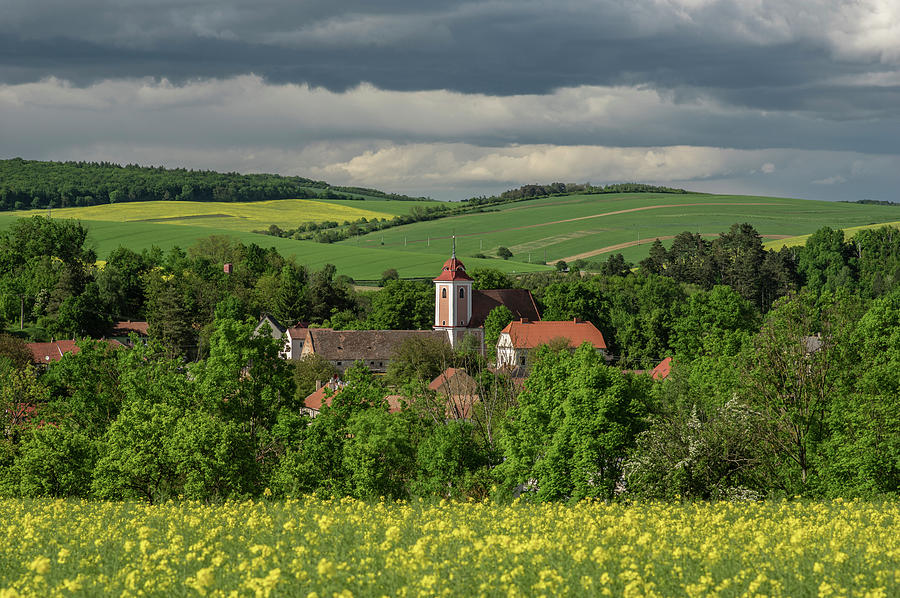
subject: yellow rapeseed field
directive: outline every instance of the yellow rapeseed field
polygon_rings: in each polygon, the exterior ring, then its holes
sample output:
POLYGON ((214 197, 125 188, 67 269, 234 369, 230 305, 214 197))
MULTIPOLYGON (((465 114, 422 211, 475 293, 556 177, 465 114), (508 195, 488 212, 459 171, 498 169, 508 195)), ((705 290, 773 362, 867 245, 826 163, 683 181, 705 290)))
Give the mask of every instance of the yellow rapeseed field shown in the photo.
POLYGON ((516 503, 504 506, 489 503, 371 504, 350 499, 327 501, 310 498, 302 501, 229 503, 218 505, 179 502, 160 505, 42 500, 0 500, 0 598, 20 596, 316 596, 324 598, 358 596, 842 596, 888 597, 900 595, 900 505, 857 502, 795 502, 608 505, 586 502, 573 505, 516 503))
MULTIPOLYGON (((254 202, 214 202, 168 201, 133 202, 100 205, 87 207, 57 209, 52 211, 53 217, 120 222, 159 222, 210 227, 248 232, 267 228, 273 223, 282 228, 293 228, 305 222, 335 221, 341 223, 345 221, 354 221, 364 217, 370 220, 374 218, 393 218, 392 214, 363 208, 367 203, 359 200, 359 208, 329 202, 303 199, 285 199, 254 202)), ((33 210, 15 213, 19 217, 28 217, 34 215, 47 216, 47 210, 33 210)))

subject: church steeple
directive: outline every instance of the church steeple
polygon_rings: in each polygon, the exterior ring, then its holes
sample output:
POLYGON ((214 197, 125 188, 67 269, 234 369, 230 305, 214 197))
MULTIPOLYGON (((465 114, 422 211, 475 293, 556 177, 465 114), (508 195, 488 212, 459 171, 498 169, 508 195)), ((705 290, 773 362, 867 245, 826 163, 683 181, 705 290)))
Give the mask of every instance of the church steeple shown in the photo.
POLYGON ((451 239, 451 257, 444 263, 440 275, 434 279, 435 287, 435 314, 434 329, 447 330, 452 345, 465 334, 472 315, 472 286, 473 280, 466 272, 464 264, 456 256, 455 235, 451 239))

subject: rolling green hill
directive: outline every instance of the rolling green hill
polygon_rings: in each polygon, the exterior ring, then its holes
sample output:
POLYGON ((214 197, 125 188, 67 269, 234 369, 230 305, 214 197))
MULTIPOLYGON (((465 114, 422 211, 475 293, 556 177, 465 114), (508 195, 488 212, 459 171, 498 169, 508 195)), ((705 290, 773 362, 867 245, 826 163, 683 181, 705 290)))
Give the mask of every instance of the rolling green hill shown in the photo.
POLYGON ((374 219, 389 219, 397 215, 408 213, 413 206, 429 205, 433 202, 374 200, 330 200, 284 199, 278 200, 244 202, 144 201, 52 210, 31 210, 14 212, 15 217, 46 216, 50 213, 57 218, 73 218, 114 222, 168 223, 248 232, 267 229, 272 223, 282 227, 294 227, 305 222, 354 221, 361 218, 374 219))
MULTIPOLYGON (((402 277, 432 277, 438 274, 450 248, 436 245, 431 252, 385 251, 376 252, 350 244, 325 244, 312 241, 300 241, 247 232, 210 227, 154 222, 121 222, 97 220, 80 220, 89 230, 88 245, 96 251, 99 259, 104 259, 115 247, 124 246, 139 252, 155 245, 165 250, 177 245, 183 248, 190 247, 199 239, 215 234, 227 235, 246 244, 255 243, 262 247, 274 247, 283 255, 296 257, 298 262, 317 270, 327 263, 335 264, 339 274, 345 274, 359 280, 377 280, 386 269, 395 268, 402 277)), ((525 272, 546 269, 546 266, 489 260, 467 259, 467 267, 491 266, 507 272, 525 272)), ((0 228, 5 228, 19 216, 15 213, 0 213, 0 228)))
MULTIPOLYGON (((340 272, 360 280, 377 280, 385 269, 396 268, 403 277, 432 277, 449 252, 450 236, 457 235, 457 250, 469 267, 490 266, 510 273, 542 270, 558 260, 601 260, 618 251, 634 263, 647 255, 648 245, 656 238, 667 240, 685 229, 713 237, 737 222, 750 222, 769 242, 807 234, 827 225, 836 228, 856 227, 897 220, 896 207, 766 197, 695 194, 632 193, 546 197, 486 207, 483 211, 394 227, 329 244, 250 233, 274 224, 286 229, 304 221, 341 220, 396 216, 429 202, 374 200, 279 200, 268 202, 136 202, 52 211, 55 217, 78 217, 90 228, 90 241, 101 259, 120 244, 138 251, 156 245, 164 249, 177 245, 186 248, 210 234, 228 234, 244 242, 273 247, 314 269, 333 262, 340 272), (511 260, 472 258, 479 254, 493 257, 502 245, 514 253, 511 260)), ((0 212, 0 227, 30 212, 0 212)))
POLYGON ((368 234, 342 243, 380 251, 418 252, 448 245, 450 235, 457 235, 457 251, 462 257, 480 254, 494 257, 499 246, 511 249, 515 261, 526 263, 572 261, 580 258, 602 260, 612 253, 621 252, 628 260, 637 261, 647 255, 648 246, 657 237, 664 241, 686 230, 714 237, 738 222, 750 222, 768 240, 810 233, 823 226, 839 228, 896 220, 898 212, 895 207, 767 197, 721 195, 636 193, 631 194, 575 195, 536 199, 497 206, 488 211, 410 224, 368 234))

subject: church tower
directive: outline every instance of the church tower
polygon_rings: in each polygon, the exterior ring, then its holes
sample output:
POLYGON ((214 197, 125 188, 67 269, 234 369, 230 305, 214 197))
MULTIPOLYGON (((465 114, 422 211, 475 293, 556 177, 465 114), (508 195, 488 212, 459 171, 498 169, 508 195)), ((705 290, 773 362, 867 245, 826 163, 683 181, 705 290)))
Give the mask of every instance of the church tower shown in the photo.
POLYGON ((455 254, 455 235, 452 242, 452 251, 450 259, 445 262, 439 276, 434 279, 435 287, 435 315, 434 330, 445 330, 449 334, 450 344, 454 347, 468 331, 468 327, 472 314, 472 286, 473 280, 466 274, 465 267, 455 254))

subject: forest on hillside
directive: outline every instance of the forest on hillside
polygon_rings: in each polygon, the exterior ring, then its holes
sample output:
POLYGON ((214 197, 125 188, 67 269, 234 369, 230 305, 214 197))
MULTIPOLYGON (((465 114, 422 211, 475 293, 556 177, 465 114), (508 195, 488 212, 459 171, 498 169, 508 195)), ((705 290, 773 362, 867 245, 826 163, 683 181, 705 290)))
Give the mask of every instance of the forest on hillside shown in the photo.
POLYGON ((206 170, 171 169, 130 164, 124 166, 107 162, 56 162, 15 159, 0 160, 0 211, 53 208, 80 207, 111 203, 141 201, 225 201, 230 202, 259 201, 292 198, 335 199, 358 199, 360 195, 396 200, 408 200, 413 198, 364 188, 332 186, 324 182, 299 177, 270 174, 252 174, 222 173, 206 170))

